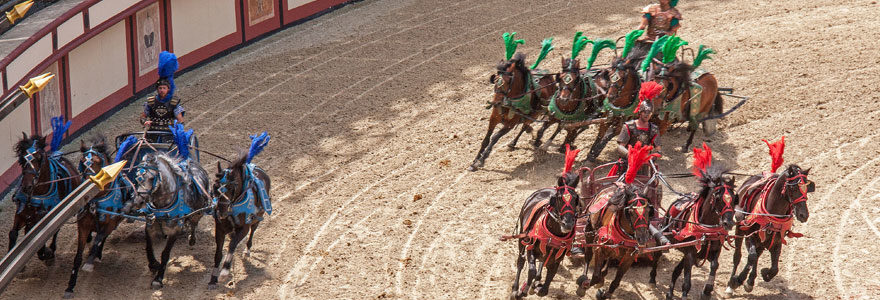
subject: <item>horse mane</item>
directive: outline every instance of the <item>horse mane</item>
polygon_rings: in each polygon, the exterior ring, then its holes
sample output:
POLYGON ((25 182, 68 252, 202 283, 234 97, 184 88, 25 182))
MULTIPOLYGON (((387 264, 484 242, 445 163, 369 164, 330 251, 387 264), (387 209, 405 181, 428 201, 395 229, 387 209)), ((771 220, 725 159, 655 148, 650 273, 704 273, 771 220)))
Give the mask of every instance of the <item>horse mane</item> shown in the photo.
MULTIPOLYGON (((152 156, 156 167, 166 183, 163 187, 165 188, 165 192, 172 193, 178 190, 177 181, 177 177, 181 178, 182 182, 181 183, 185 186, 189 184, 189 178, 184 171, 179 165, 180 161, 178 158, 170 156, 164 153, 158 154, 148 154, 152 156)), ((145 161, 152 161, 148 158, 145 158, 145 161)))
POLYGON ((701 187, 699 195, 701 198, 705 199, 711 191, 712 187, 711 188, 712 182, 725 181, 724 174, 730 170, 721 163, 716 163, 706 168, 706 170, 701 172, 702 177, 698 177, 698 181, 701 187))
POLYGON ((796 164, 788 164, 786 168, 785 173, 786 177, 790 177, 798 175, 800 172, 804 172, 806 175, 809 171, 810 170, 805 170, 796 164))
MULTIPOLYGON (((106 137, 99 133, 93 135, 88 139, 90 147, 94 150, 103 155, 110 160, 108 151, 109 151, 106 141, 106 137)), ((111 162, 105 162, 109 164, 111 162)))
POLYGON ((645 58, 647 54, 649 47, 634 47, 626 57, 615 57, 612 61, 612 65, 616 65, 622 61, 623 62, 622 67, 627 70, 636 70, 641 63, 645 58))
POLYGON ((24 157, 27 153, 27 149, 31 147, 36 140, 36 148, 41 151, 47 146, 46 141, 44 136, 36 135, 36 134, 29 137, 24 136, 14 145, 13 149, 16 154, 18 160, 18 164, 23 167, 27 164, 27 162, 24 157))
MULTIPOLYGON (((574 59, 568 58, 564 58, 562 61, 562 71, 565 72, 576 72, 580 71, 576 69, 574 70, 573 71, 570 67, 572 64, 572 60, 574 59)), ((579 60, 575 60, 575 61, 579 66, 579 60)))
POLYGON ((675 61, 669 64, 669 77, 675 78, 681 85, 680 89, 689 89, 691 85, 690 75, 694 69, 691 65, 681 61, 675 61))
POLYGON ((530 71, 526 65, 525 59, 525 55, 522 53, 516 53, 512 59, 508 61, 501 61, 496 67, 497 71, 506 72, 507 68, 512 64, 514 64, 516 69, 524 75, 523 78, 524 84, 528 85, 529 84, 527 79, 530 71))

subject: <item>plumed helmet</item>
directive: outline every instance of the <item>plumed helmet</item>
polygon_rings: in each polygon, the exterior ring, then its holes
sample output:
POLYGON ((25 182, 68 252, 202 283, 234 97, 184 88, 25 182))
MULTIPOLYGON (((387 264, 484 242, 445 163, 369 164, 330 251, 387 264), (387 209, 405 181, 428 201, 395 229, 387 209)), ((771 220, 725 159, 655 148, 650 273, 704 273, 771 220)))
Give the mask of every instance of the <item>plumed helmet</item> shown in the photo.
POLYGON ((163 85, 166 86, 170 87, 170 81, 166 78, 160 78, 160 79, 156 81, 156 88, 163 85))
POLYGON ((634 114, 638 114, 643 111, 650 113, 654 113, 654 108, 652 102, 649 100, 644 100, 639 103, 639 104, 635 110, 634 109, 634 114))

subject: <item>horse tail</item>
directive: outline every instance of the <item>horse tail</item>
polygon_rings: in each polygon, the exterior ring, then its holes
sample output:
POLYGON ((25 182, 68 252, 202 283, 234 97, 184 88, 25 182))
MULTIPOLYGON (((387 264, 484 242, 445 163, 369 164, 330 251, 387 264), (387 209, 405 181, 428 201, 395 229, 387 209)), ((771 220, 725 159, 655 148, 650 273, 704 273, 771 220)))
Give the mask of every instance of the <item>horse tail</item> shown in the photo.
POLYGON ((723 98, 721 94, 722 93, 716 92, 714 102, 711 110, 712 114, 710 115, 719 115, 723 113, 723 98))

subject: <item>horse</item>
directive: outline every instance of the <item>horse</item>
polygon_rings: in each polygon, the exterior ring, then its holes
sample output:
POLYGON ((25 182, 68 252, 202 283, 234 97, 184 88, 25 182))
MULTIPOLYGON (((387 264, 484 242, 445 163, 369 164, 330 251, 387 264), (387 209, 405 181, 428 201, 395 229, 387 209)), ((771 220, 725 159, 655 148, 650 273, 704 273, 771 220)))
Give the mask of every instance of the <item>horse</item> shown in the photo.
MULTIPOLYGON (((545 75, 533 81, 533 75, 526 65, 525 60, 525 55, 517 52, 514 57, 507 61, 501 61, 496 68, 496 74, 491 75, 489 81, 494 84, 494 91, 493 100, 489 103, 492 110, 487 131, 476 157, 467 170, 474 171, 483 166, 497 141, 517 125, 522 124, 522 129, 508 145, 509 149, 513 149, 523 132, 532 130, 530 124, 538 119, 544 112, 542 108, 542 99, 549 99, 555 92, 555 82, 551 76, 545 75), (493 134, 495 128, 498 124, 502 124, 502 128, 493 134)), ((537 136, 536 140, 540 141, 541 136, 537 136)))
POLYGON ((665 134, 672 123, 688 122, 689 137, 681 150, 686 152, 691 144, 698 125, 702 122, 704 133, 708 135, 714 134, 717 120, 707 120, 707 118, 723 114, 723 98, 719 92, 717 81, 713 74, 706 72, 695 72, 691 65, 680 60, 676 60, 666 64, 655 59, 647 75, 648 80, 657 82, 664 87, 659 96, 655 97, 652 101, 656 110, 655 117, 659 127, 661 136, 665 134), (697 77, 692 80, 692 76, 697 77))
POLYGON ((528 197, 522 206, 517 227, 519 234, 509 238, 518 238, 519 243, 517 261, 517 271, 509 299, 522 299, 531 288, 539 296, 544 296, 548 294, 550 285, 562 261, 570 249, 575 233, 576 214, 580 201, 576 189, 581 177, 575 172, 568 172, 558 178, 556 187, 537 190, 528 197), (521 272, 527 260, 529 265, 526 281, 520 287, 519 283, 521 272), (540 284, 542 270, 546 265, 547 271, 544 282, 540 284))
MULTIPOLYGON (((83 271, 90 272, 94 269, 94 262, 101 262, 105 239, 117 228, 123 218, 120 214, 124 206, 131 196, 132 188, 131 183, 126 180, 124 176, 118 176, 106 190, 100 192, 87 202, 86 207, 79 212, 77 219, 77 251, 74 259, 72 271, 64 297, 72 299, 80 267, 83 271), (93 242, 84 264, 82 258, 85 247, 88 242, 93 242), (93 240, 92 236, 93 231, 96 235, 93 240)), ((107 145, 103 136, 97 135, 92 139, 90 147, 86 145, 85 141, 81 141, 80 151, 82 155, 78 165, 78 169, 84 181, 88 176, 95 175, 105 166, 111 163, 107 145)), ((126 149, 119 149, 118 152, 124 152, 126 149)))
POLYGON ((207 174, 197 161, 188 159, 182 160, 164 153, 149 153, 144 156, 142 161, 137 167, 137 185, 133 203, 145 206, 141 211, 148 216, 145 229, 146 237, 146 251, 150 270, 156 273, 151 286, 157 289, 162 287, 165 272, 172 248, 180 234, 189 228, 189 245, 195 245, 195 229, 204 212, 209 206, 209 200, 203 188, 207 186, 208 181, 207 174), (161 262, 157 261, 154 254, 154 240, 159 240, 163 237, 167 238, 161 254, 161 262))
POLYGON ((769 282, 778 272, 778 263, 785 237, 801 237, 790 230, 793 223, 793 216, 801 223, 807 222, 809 215, 807 203, 808 193, 815 192, 815 184, 807 179, 810 169, 805 170, 794 164, 789 164, 783 172, 752 176, 745 181, 738 191, 743 200, 737 208, 741 210, 736 213, 737 224, 733 264, 733 270, 725 293, 730 294, 745 282, 744 289, 748 292, 752 291, 757 273, 757 260, 766 248, 771 253, 771 267, 762 269, 761 274, 764 281, 769 282), (741 249, 744 238, 748 252, 748 262, 738 276, 736 272, 741 258, 741 249))
POLYGON ((595 78, 597 89, 604 99, 598 109, 605 114, 606 120, 599 124, 597 135, 590 149, 587 159, 594 162, 608 143, 618 132, 624 121, 634 116, 633 111, 638 103, 638 94, 641 84, 641 79, 638 72, 638 67, 647 54, 647 51, 641 48, 635 48, 625 56, 627 57, 615 56, 610 66, 599 71, 595 78))
MULTIPOLYGON (((17 207, 13 222, 13 226, 9 233, 9 251, 15 246, 19 232, 23 227, 27 233, 52 209, 57 205, 81 183, 80 177, 72 162, 57 152, 51 154, 45 150, 46 146, 45 137, 34 134, 29 137, 26 133, 22 133, 23 137, 14 146, 18 164, 22 169, 22 176, 20 185, 13 197, 17 207)), ((38 252, 38 258, 47 265, 54 264, 57 236, 57 231, 53 236, 52 240, 48 247, 44 245, 38 252)))
MULTIPOLYGON (((709 299, 714 287, 714 278, 719 265, 718 261, 722 248, 722 244, 727 240, 728 230, 732 229, 735 223, 733 219, 734 212, 733 207, 737 204, 738 198, 734 190, 735 184, 735 178, 722 176, 727 170, 716 164, 706 169, 699 178, 700 189, 699 193, 684 195, 670 205, 665 218, 664 223, 676 233, 672 236, 674 243, 684 243, 704 239, 700 244, 676 248, 684 255, 673 271, 669 290, 666 295, 667 299, 673 299, 675 284, 679 276, 684 272, 684 281, 682 285, 682 299, 687 299, 691 286, 691 269, 701 258, 710 261, 710 272, 700 299, 709 299)), ((651 270, 649 283, 656 284, 656 272, 659 260, 660 252, 655 252, 651 270)))
POLYGON ((600 287, 596 294, 596 299, 606 299, 614 292, 619 285, 622 278, 631 266, 637 256, 636 249, 645 247, 652 238, 649 229, 649 220, 654 214, 654 208, 644 194, 634 185, 615 183, 615 185, 604 188, 589 202, 588 207, 592 207, 596 202, 607 201, 607 205, 589 215, 589 221, 584 228, 586 241, 593 244, 586 247, 584 273, 577 281, 578 286, 577 294, 582 297, 590 286, 600 287), (611 260, 619 261, 616 276, 606 291, 601 288, 604 284, 604 278, 611 260), (593 272, 590 282, 586 282, 589 265, 593 265, 593 272))
MULTIPOLYGON (((580 59, 562 58, 562 72, 555 75, 555 80, 558 87, 555 94, 550 98, 547 104, 548 110, 548 120, 538 132, 537 136, 542 136, 545 129, 551 125, 567 122, 585 121, 596 116, 601 101, 597 100, 603 95, 598 94, 593 80, 590 75, 581 73, 580 59)), ((557 150, 561 153, 565 153, 565 145, 572 145, 577 137, 586 127, 566 128, 567 134, 562 144, 557 150)), ((561 129, 561 124, 547 141, 552 141, 561 129)), ((535 139, 535 147, 540 147, 541 139, 535 139)))
POLYGON ((267 211, 271 213, 271 206, 265 207, 264 201, 269 201, 268 193, 271 184, 269 176, 261 169, 251 164, 246 163, 248 153, 242 153, 239 158, 232 162, 227 168, 223 169, 218 160, 217 167, 216 180, 212 190, 216 205, 214 216, 216 249, 214 260, 214 269, 209 284, 209 288, 213 289, 217 287, 218 278, 228 275, 231 265, 236 246, 249 234, 244 255, 249 256, 254 234, 263 216, 267 211), (232 233, 225 260, 222 251, 226 236, 232 233), (221 260, 223 264, 222 271, 220 268, 221 260))

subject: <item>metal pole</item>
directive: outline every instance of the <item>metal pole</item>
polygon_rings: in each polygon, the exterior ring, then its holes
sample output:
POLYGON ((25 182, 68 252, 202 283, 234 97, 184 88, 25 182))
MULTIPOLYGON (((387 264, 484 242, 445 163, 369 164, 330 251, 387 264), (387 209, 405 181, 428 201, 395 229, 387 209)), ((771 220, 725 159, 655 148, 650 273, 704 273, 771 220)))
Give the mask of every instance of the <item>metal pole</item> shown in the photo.
POLYGON ((55 75, 50 73, 46 73, 32 78, 23 86, 20 86, 15 92, 1 102, 0 103, 0 121, 10 114, 20 105, 32 97, 36 93, 42 90, 55 75))

